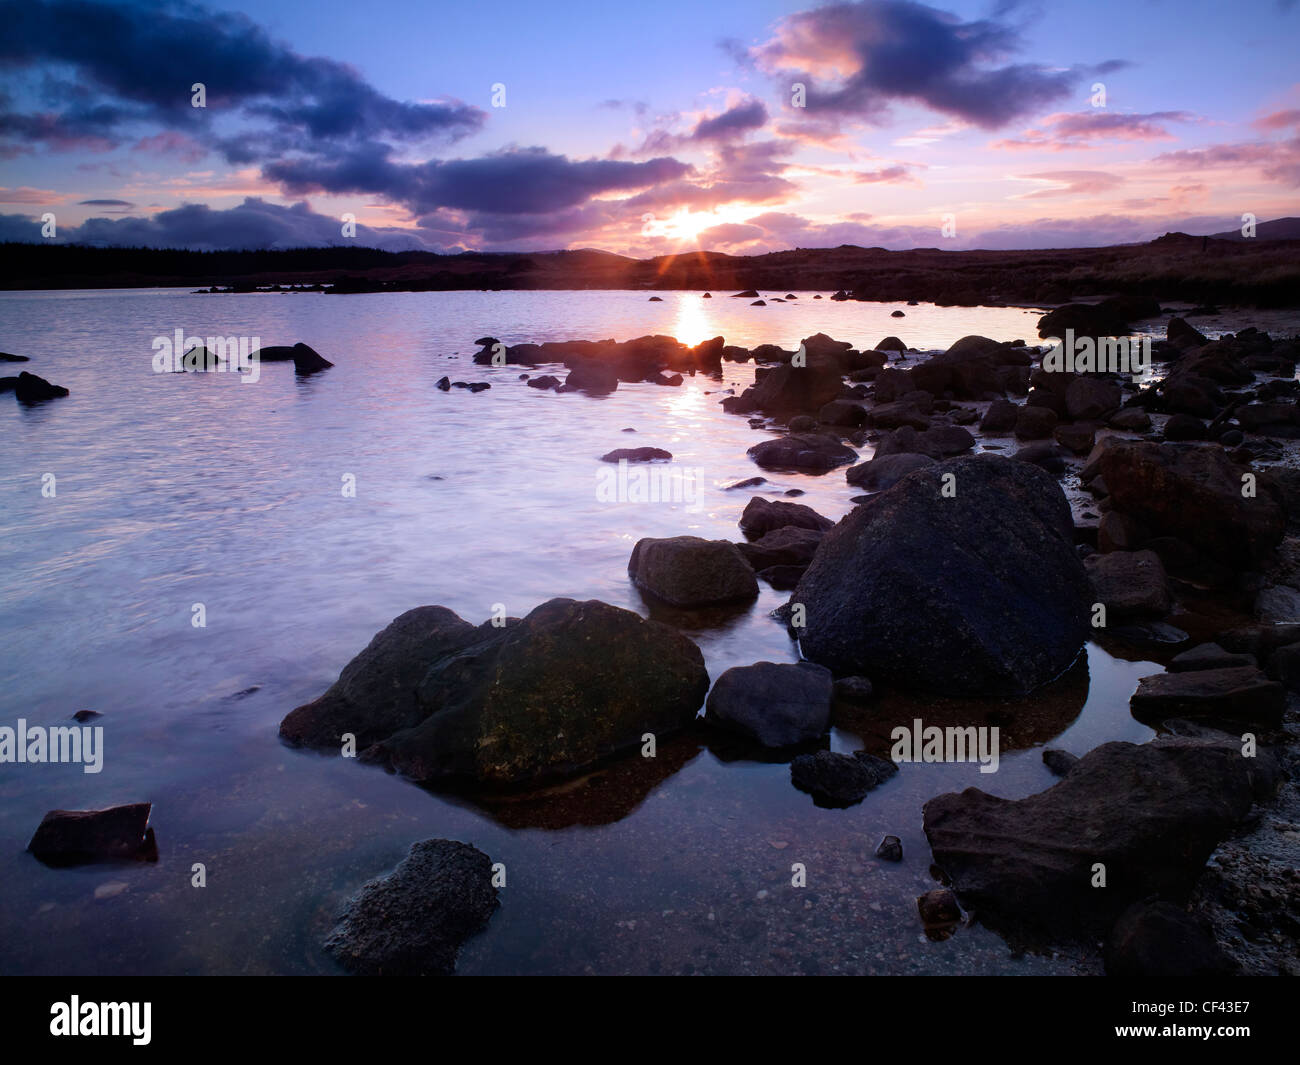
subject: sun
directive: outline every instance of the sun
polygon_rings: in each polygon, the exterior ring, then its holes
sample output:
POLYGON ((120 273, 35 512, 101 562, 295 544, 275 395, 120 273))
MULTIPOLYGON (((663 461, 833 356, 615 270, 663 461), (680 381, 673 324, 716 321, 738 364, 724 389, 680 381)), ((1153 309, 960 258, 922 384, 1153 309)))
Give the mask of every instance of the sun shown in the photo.
POLYGON ((718 208, 708 211, 694 211, 684 206, 667 219, 650 221, 645 230, 646 235, 660 236, 681 244, 697 243, 700 233, 719 225, 739 221, 749 212, 741 207, 718 208))

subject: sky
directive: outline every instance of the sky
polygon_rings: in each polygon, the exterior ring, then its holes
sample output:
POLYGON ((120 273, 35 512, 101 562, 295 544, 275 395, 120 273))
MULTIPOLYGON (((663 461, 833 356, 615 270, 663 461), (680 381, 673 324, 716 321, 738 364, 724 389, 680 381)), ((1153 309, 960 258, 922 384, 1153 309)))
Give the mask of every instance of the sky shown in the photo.
POLYGON ((1300 2, 1296 0, 1061 0, 1043 3, 882 0, 817 5, 773 0, 659 0, 655 3, 383 0, 344 4, 274 0, 232 4, 76 0, 0 0, 0 239, 208 249, 359 244, 390 249, 521 251, 592 248, 642 257, 699 248, 736 254, 831 246, 1030 248, 1091 246, 1148 240, 1170 231, 1209 233, 1238 229, 1247 213, 1263 220, 1300 214, 1300 2))

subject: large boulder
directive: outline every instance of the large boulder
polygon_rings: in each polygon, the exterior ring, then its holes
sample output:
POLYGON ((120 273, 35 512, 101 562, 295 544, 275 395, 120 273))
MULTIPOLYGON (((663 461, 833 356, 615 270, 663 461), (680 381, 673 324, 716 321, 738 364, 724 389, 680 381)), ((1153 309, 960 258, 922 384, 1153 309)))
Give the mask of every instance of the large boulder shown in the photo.
POLYGON ((1139 522, 1157 536, 1174 536, 1226 564, 1246 567, 1265 558, 1280 541, 1287 525, 1285 513, 1273 497, 1262 489, 1253 496, 1243 496, 1243 476, 1250 471, 1234 464, 1219 445, 1161 444, 1139 441, 1113 441, 1100 456, 1099 469, 1115 508, 1139 522))
POLYGON ((643 591, 668 604, 681 607, 701 607, 755 598, 759 591, 753 568, 735 544, 724 540, 711 541, 688 535, 661 539, 645 538, 638 541, 629 560, 628 569, 634 584, 643 591))
POLYGON ((706 702, 706 720, 772 748, 782 748, 819 739, 829 729, 833 682, 830 671, 812 663, 775 663, 763 661, 747 666, 730 668, 719 676, 706 702))
POLYGON ((1254 802, 1273 795, 1280 779, 1277 764, 1266 752, 1244 758, 1238 738, 1219 736, 1161 739, 1145 744, 1107 743, 1085 755, 1061 781, 1045 791, 1017 801, 996 797, 974 788, 938 796, 924 805, 924 827, 936 862, 949 877, 962 902, 992 924, 1061 934, 1103 931, 1132 903, 1157 895, 1176 902, 1186 898, 1211 852, 1245 817, 1254 802), (1094 887, 1098 863, 1105 868, 1106 887, 1094 887))
POLYGON ((843 366, 835 354, 807 352, 801 366, 792 361, 776 367, 767 372, 739 397, 732 397, 724 403, 724 409, 736 413, 759 411, 775 414, 815 413, 828 403, 838 398, 843 385, 843 366))
POLYGON ((1051 476, 1035 466, 999 456, 985 455, 961 458, 919 469, 853 511, 828 533, 791 600, 804 607, 804 628, 796 630, 805 657, 829 666, 836 674, 861 674, 907 687, 919 686, 955 695, 1023 693, 1059 675, 1074 661, 1088 633, 1089 582, 1073 545, 1073 521, 1063 492, 1051 476))
POLYGON ((368 882, 344 907, 324 947, 344 969, 357 975, 416 976, 452 974, 462 943, 484 928, 499 905, 489 857, 469 844, 445 839, 432 839, 414 843, 406 857, 389 875, 368 882))
POLYGON ((645 731, 664 734, 691 724, 709 686, 699 647, 674 629, 601 602, 554 599, 538 607, 522 620, 504 619, 474 627, 443 607, 420 607, 401 616, 375 638, 322 697, 291 712, 281 724, 281 735, 290 743, 338 752, 344 733, 352 733, 363 761, 383 764, 422 782, 493 786, 526 785, 562 777, 638 745, 645 731))
POLYGON ((1123 913, 1109 934, 1104 949, 1105 972, 1108 976, 1137 978, 1218 977, 1230 975, 1237 969, 1236 963, 1222 951, 1207 924, 1188 913, 1184 908, 1162 901, 1136 903, 1123 913))

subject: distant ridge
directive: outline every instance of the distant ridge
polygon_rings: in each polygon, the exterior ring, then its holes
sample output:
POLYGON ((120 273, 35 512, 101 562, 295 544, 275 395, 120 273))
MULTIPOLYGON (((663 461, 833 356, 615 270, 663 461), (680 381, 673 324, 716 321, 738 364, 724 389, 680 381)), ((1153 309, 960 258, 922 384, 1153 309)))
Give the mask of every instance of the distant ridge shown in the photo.
MULTIPOLYGON (((1286 217, 1257 223, 1254 240, 1300 240, 1300 217, 1286 217)), ((1240 228, 1210 235, 1211 239, 1240 240, 1248 239, 1242 236, 1240 228)))

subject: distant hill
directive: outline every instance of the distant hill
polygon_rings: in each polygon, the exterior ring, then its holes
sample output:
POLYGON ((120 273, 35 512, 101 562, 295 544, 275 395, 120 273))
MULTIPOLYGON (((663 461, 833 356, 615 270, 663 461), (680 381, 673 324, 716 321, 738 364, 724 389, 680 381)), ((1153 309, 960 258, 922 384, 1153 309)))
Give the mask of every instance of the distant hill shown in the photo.
MULTIPOLYGON (((1255 239, 1262 240, 1300 240, 1300 217, 1286 217, 1257 223, 1255 239)), ((1211 234, 1212 239, 1245 240, 1239 229, 1211 234)))

